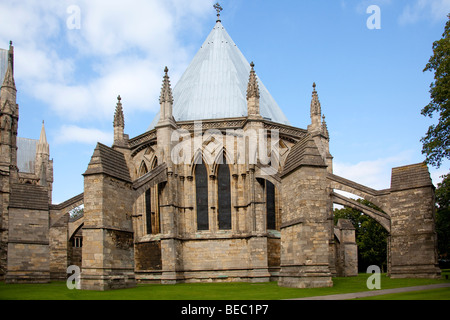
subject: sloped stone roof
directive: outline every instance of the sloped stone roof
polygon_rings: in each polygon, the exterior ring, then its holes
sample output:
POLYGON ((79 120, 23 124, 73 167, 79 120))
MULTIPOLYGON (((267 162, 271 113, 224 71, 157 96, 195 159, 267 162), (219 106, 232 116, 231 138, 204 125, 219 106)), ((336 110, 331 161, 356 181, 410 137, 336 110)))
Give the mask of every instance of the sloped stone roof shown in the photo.
POLYGON ((325 167, 326 165, 323 159, 320 154, 318 149, 313 139, 310 135, 306 135, 303 139, 299 141, 292 147, 290 152, 286 160, 282 173, 282 177, 287 175, 299 167, 303 165, 308 166, 314 166, 325 167))
POLYGON ((98 143, 91 158, 88 168, 84 174, 84 176, 102 173, 118 179, 122 180, 126 182, 131 182, 131 178, 129 172, 124 155, 120 152, 100 143, 98 143))
POLYGON ((47 188, 41 186, 29 184, 11 184, 11 194, 9 206, 11 208, 18 208, 34 210, 49 210, 49 200, 47 188))
POLYGON ((433 185, 427 165, 424 163, 418 163, 420 164, 415 164, 401 167, 393 168, 391 178, 391 190, 402 190, 412 188, 428 186, 432 186, 433 185))

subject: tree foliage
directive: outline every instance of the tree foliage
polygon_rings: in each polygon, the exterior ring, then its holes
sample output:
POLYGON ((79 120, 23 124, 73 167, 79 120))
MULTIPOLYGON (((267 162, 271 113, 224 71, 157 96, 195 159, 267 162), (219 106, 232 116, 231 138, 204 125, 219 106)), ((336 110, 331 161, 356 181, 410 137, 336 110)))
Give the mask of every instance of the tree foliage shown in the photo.
MULTIPOLYGON (((346 219, 350 220, 355 228, 355 236, 358 249, 358 270, 364 273, 369 265, 378 265, 384 270, 386 270, 387 260, 387 240, 388 232, 377 222, 375 220, 355 209, 349 208, 345 208, 341 209, 335 209, 334 214, 335 225, 339 219, 346 219)), ((357 201, 376 210, 381 211, 381 209, 364 199, 358 199, 357 201)))
POLYGON ((450 45, 450 13, 449 18, 446 24, 444 32, 441 39, 433 43, 433 53, 424 70, 434 72, 434 81, 430 87, 431 102, 426 107, 422 109, 422 115, 432 118, 434 114, 439 114, 439 119, 438 124, 430 126, 426 135, 421 140, 423 147, 422 153, 426 155, 426 162, 429 164, 439 168, 444 159, 450 159, 450 144, 449 140, 450 134, 450 45))
POLYGON ((450 174, 446 174, 442 182, 438 184, 436 191, 436 201, 437 205, 436 220, 436 229, 438 240, 438 252, 440 257, 449 259, 450 249, 450 174))
POLYGON ((83 216, 84 214, 84 205, 77 207, 71 210, 69 213, 71 219, 75 220, 83 216))

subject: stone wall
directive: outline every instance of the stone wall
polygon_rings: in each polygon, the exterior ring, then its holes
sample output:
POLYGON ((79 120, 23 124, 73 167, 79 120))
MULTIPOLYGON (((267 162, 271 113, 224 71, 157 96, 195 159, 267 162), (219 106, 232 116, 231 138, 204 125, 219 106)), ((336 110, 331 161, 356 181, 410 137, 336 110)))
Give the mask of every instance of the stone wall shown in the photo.
POLYGON ((81 287, 88 290, 105 290, 130 287, 135 285, 134 264, 133 232, 131 220, 134 200, 131 181, 123 154, 103 145, 98 144, 85 174, 84 199, 85 210, 84 215, 82 262, 81 287))
POLYGON ((68 256, 69 247, 68 236, 68 226, 69 214, 67 213, 51 226, 49 230, 50 258, 50 271, 52 280, 64 280, 67 278, 68 256))
POLYGON ((435 208, 434 187, 431 181, 428 170, 425 164, 417 164, 393 169, 392 174, 390 199, 391 217, 391 232, 389 240, 390 252, 390 258, 388 266, 388 274, 393 278, 421 277, 432 278, 440 278, 440 272, 437 261, 437 239, 435 229, 435 208))
POLYGON ((249 252, 248 239, 222 239, 208 240, 206 239, 197 241, 193 240, 183 242, 182 246, 183 254, 183 268, 185 281, 191 282, 195 282, 208 279, 215 281, 224 281, 233 278, 238 280, 244 278, 248 278, 249 262, 249 252))
POLYGON ((50 281, 49 244, 49 233, 48 220, 49 216, 48 211, 23 209, 17 208, 10 208, 9 213, 9 233, 8 252, 7 271, 5 281, 8 283, 24 282, 29 283, 44 283, 50 281))
POLYGON ((336 268, 337 276, 342 277, 352 277, 358 275, 358 260, 357 245, 355 239, 355 229, 350 220, 344 219, 339 219, 337 225, 334 229, 334 234, 337 239, 335 252, 336 256, 336 268))
POLYGON ((328 200, 329 194, 326 179, 326 167, 319 167, 301 166, 282 178, 282 198, 283 208, 281 232, 281 267, 279 285, 289 287, 302 288, 323 287, 332 286, 331 275, 329 265, 330 254, 329 249, 331 208, 328 200))
POLYGON ((6 282, 50 282, 49 227, 49 204, 47 188, 40 186, 28 184, 11 184, 11 189, 8 218, 8 232, 7 263, 7 271, 5 279, 6 282))

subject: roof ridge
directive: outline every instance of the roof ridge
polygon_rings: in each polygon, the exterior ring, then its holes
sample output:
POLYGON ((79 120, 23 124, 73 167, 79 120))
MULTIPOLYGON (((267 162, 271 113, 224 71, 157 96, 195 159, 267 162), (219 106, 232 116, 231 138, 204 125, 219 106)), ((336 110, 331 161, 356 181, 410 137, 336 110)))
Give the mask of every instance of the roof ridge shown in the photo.
POLYGON ((287 175, 301 166, 310 166, 325 167, 326 165, 311 134, 307 134, 304 138, 298 141, 291 149, 286 159, 282 174, 282 177, 287 175))
POLYGON ((95 174, 103 173, 127 182, 131 182, 131 178, 127 164, 123 153, 105 145, 99 142, 98 142, 96 147, 91 158, 91 160, 86 171, 83 175, 85 176, 95 174))

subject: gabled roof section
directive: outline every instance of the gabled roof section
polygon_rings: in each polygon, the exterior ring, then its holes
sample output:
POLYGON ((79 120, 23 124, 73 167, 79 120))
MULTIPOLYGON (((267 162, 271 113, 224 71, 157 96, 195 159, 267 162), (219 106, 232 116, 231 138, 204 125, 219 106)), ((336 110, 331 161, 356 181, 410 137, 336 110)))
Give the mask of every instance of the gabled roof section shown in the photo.
POLYGON ((91 158, 88 168, 84 174, 85 176, 89 175, 102 173, 118 179, 122 180, 126 182, 131 182, 131 178, 129 172, 124 155, 120 152, 100 143, 98 143, 91 158))
POLYGON ((404 189, 423 187, 433 186, 432 180, 427 166, 425 163, 419 163, 411 165, 393 168, 391 176, 391 190, 406 190, 404 189))
POLYGON ((46 188, 41 186, 29 184, 11 184, 11 196, 10 200, 9 207, 13 208, 17 208, 35 210, 49 210, 49 201, 48 192, 46 188))
POLYGON ((301 140, 296 143, 292 148, 286 159, 282 174, 282 177, 287 175, 301 166, 306 166, 327 167, 312 137, 308 134, 301 140))
MULTIPOLYGON (((186 121, 243 117, 247 116, 247 89, 251 68, 250 64, 243 55, 231 38, 219 19, 216 24, 187 69, 173 89, 173 115, 176 121, 186 121)), ((258 79, 260 94, 260 112, 262 117, 277 123, 289 125, 289 121, 283 113, 260 79, 258 79)), ((148 129, 150 130, 154 128, 160 117, 159 112, 148 129)))

